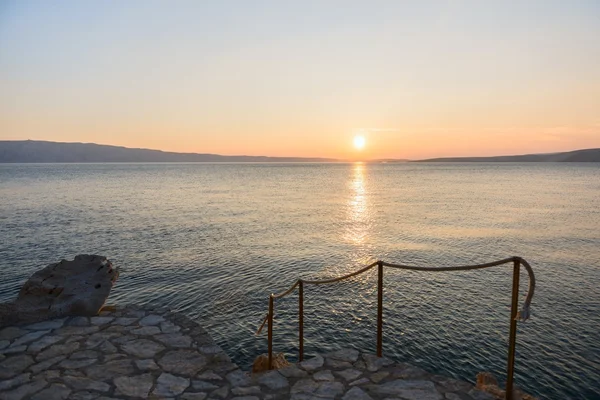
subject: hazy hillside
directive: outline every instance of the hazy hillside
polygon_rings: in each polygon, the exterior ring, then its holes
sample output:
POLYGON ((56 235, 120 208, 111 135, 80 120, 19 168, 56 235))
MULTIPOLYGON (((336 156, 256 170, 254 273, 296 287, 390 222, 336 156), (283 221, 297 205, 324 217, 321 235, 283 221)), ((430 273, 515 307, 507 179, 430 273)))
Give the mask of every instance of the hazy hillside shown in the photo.
POLYGON ((166 152, 155 150, 139 149, 87 143, 67 143, 25 140, 27 141, 0 141, 0 163, 74 163, 97 162, 320 162, 337 161, 332 159, 318 158, 278 157, 246 156, 225 156, 213 154, 184 153, 166 152))
POLYGON ((463 157, 439 158, 420 160, 415 162, 600 162, 600 149, 585 149, 575 151, 547 154, 537 154, 519 155, 507 156, 485 157, 463 157))
MULTIPOLYGON (((0 141, 0 163, 74 163, 97 162, 335 162, 344 160, 321 158, 284 157, 244 156, 226 156, 214 154, 185 153, 165 152, 158 150, 138 149, 88 143, 68 143, 27 140, 23 141, 0 141)), ((600 149, 586 149, 567 152, 548 154, 537 154, 489 157, 459 157, 418 160, 413 162, 600 162, 600 149)), ((404 162, 409 160, 395 159, 376 159, 368 162, 385 163, 404 162)))

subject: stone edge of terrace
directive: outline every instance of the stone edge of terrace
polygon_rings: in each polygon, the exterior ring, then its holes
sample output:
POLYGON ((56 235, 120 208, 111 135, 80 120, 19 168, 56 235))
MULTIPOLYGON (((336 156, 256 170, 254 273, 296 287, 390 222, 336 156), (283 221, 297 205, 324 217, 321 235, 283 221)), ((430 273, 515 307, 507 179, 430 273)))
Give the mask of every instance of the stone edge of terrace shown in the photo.
POLYGON ((119 398, 174 398, 188 400, 219 399, 271 400, 286 399, 343 399, 416 398, 462 400, 492 400, 494 396, 475 389, 472 384, 444 376, 431 374, 407 363, 398 363, 351 349, 343 349, 310 359, 285 368, 252 375, 240 369, 199 324, 182 314, 163 307, 124 305, 109 311, 101 311, 97 317, 64 317, 35 323, 0 327, 0 400, 84 399, 105 400, 119 398))

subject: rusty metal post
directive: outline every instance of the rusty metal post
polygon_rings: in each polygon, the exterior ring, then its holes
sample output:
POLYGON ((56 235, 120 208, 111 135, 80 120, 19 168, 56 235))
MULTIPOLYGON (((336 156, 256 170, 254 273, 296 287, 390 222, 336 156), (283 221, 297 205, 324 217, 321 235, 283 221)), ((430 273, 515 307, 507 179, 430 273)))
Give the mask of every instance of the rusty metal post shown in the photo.
POLYGON ((299 279, 299 337, 299 361, 303 361, 304 351, 303 325, 304 324, 303 311, 303 304, 304 300, 303 289, 303 281, 299 279))
POLYGON ((378 260, 378 299, 377 322, 377 356, 382 358, 382 344, 383 340, 382 336, 383 324, 383 262, 378 260))
POLYGON ((514 264, 513 275, 512 298, 510 324, 509 344, 507 368, 506 396, 506 400, 513 400, 513 380, 514 370, 515 352, 516 342, 517 320, 516 321, 518 305, 519 284, 520 272, 520 260, 515 257, 514 264))
POLYGON ((268 369, 271 370, 273 366, 273 359, 272 361, 273 355, 273 334, 274 300, 273 295, 270 295, 269 300, 268 328, 268 369))

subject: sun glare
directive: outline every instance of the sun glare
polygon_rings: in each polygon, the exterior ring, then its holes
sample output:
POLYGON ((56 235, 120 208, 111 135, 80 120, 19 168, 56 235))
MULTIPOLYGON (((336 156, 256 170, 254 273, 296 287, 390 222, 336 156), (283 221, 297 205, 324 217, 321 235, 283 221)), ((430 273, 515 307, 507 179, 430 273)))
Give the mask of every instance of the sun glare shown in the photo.
POLYGON ((359 150, 360 150, 365 147, 366 142, 365 137, 360 135, 358 135, 354 137, 353 143, 355 148, 359 150))

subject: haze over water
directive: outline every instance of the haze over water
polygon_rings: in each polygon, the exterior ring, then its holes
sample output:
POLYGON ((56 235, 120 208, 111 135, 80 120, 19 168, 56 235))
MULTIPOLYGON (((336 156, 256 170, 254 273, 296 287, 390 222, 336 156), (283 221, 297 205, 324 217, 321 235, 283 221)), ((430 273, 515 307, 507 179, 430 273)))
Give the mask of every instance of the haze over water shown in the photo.
MULTIPOLYGON (((101 164, 55 165, 0 165, 0 255, 4 269, 0 287, 0 301, 11 301, 29 275, 47 264, 82 253, 105 254, 123 271, 108 303, 154 303, 169 306, 201 322, 238 364, 248 367, 255 356, 266 351, 266 335, 253 336, 267 311, 267 294, 284 290, 298 278, 322 278, 340 276, 378 259, 414 265, 439 266, 479 263, 519 255, 531 262, 538 281, 530 321, 518 325, 515 385, 544 398, 597 398, 599 390, 600 347, 596 336, 600 320, 600 164, 101 164)), ((384 355, 437 372, 472 381, 478 371, 490 371, 504 379, 507 346, 512 267, 506 266, 482 271, 434 274, 386 270, 384 281, 384 355)), ((375 351, 376 271, 337 285, 305 288, 305 345, 308 354, 347 346, 375 351)), ((276 302, 275 350, 286 352, 291 360, 297 355, 297 296, 276 302)), ((522 273, 520 305, 525 295, 529 279, 522 273)))

